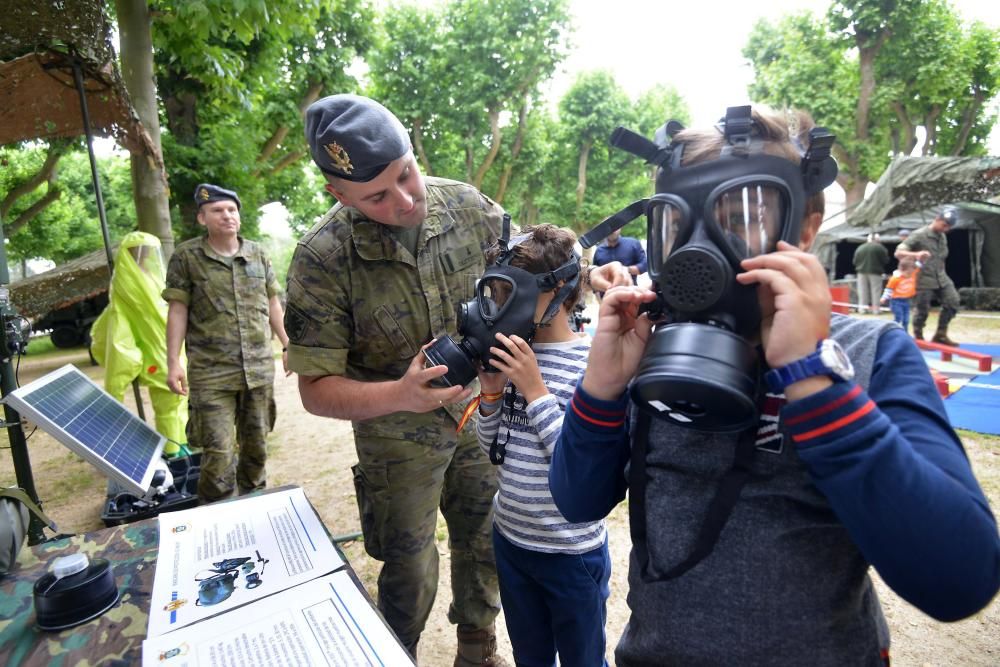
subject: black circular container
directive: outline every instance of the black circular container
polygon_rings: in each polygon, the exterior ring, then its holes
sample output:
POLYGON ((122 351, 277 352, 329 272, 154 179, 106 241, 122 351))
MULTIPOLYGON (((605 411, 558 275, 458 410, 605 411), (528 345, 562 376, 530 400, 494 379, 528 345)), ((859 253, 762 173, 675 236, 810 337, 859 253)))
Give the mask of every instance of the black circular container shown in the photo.
POLYGON ((101 615, 117 603, 119 594, 109 562, 105 559, 96 559, 88 564, 85 557, 69 567, 74 569, 83 566, 79 571, 58 578, 54 572, 48 572, 34 583, 34 602, 37 626, 44 631, 60 631, 86 622, 101 615))
POLYGON ((640 408, 658 418, 671 420, 679 426, 713 432, 736 432, 756 423, 757 358, 755 349, 739 336, 718 327, 696 323, 681 323, 657 327, 648 344, 631 387, 632 398, 640 408))

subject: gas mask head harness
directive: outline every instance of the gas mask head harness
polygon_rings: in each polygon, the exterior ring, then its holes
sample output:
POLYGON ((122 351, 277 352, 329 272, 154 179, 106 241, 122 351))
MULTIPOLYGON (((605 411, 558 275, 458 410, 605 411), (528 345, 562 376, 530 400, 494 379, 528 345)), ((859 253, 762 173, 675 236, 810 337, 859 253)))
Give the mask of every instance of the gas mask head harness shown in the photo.
POLYGON ((644 212, 646 216, 649 272, 657 298, 648 311, 659 320, 631 387, 632 398, 642 410, 684 426, 709 431, 737 431, 757 422, 758 356, 754 345, 761 319, 755 286, 740 285, 735 279, 743 259, 774 251, 779 240, 798 245, 807 200, 833 182, 838 168, 830 152, 835 137, 823 128, 812 128, 807 151, 800 148, 801 164, 763 152, 766 146, 748 106, 730 107, 718 127, 725 140, 719 158, 682 167, 685 144, 673 138, 683 127, 675 120, 659 128, 653 141, 619 126, 612 135, 611 144, 638 156, 657 167, 656 194, 633 204, 605 220, 580 239, 586 249, 644 212))
POLYGON ((568 296, 573 293, 579 281, 580 257, 574 252, 570 260, 553 270, 535 274, 510 264, 516 256, 516 247, 530 237, 527 233, 510 239, 510 215, 503 216, 502 235, 498 241, 500 253, 477 282, 475 299, 459 306, 457 314, 458 332, 464 337, 459 343, 449 336, 438 338, 425 352, 428 366, 445 365, 450 370, 437 381, 444 386, 466 385, 477 377, 478 371, 497 372, 490 362, 489 348, 497 343, 495 336, 498 332, 508 336, 516 335, 530 343, 539 327, 548 325, 568 296), (539 322, 535 322, 535 314, 539 295, 558 289, 539 322))

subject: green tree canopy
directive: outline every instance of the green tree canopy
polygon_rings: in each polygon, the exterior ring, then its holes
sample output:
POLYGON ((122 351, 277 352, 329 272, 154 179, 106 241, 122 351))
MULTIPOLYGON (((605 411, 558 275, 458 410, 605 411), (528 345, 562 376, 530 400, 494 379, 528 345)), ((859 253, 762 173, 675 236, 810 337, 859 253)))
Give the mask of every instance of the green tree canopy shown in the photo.
POLYGON ((845 0, 833 3, 825 16, 818 18, 809 14, 789 15, 776 22, 760 21, 754 28, 743 51, 755 70, 755 78, 750 90, 752 98, 775 105, 805 109, 837 135, 836 154, 841 170, 838 180, 847 193, 848 206, 860 201, 868 183, 878 179, 893 154, 907 154, 916 146, 917 126, 925 128, 924 154, 980 155, 995 118, 986 103, 1000 91, 1000 33, 976 22, 965 27, 946 0, 845 0))

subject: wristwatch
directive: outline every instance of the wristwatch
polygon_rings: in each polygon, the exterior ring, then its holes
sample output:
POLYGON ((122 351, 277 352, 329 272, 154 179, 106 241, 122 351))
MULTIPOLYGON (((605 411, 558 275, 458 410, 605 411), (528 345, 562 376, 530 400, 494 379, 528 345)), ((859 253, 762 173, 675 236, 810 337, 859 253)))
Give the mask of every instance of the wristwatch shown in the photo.
POLYGON ((831 339, 826 339, 818 342, 816 351, 805 357, 783 367, 769 370, 764 377, 769 389, 774 393, 781 393, 787 386, 804 379, 816 376, 825 375, 836 381, 847 381, 854 378, 854 368, 842 347, 835 341, 831 339))

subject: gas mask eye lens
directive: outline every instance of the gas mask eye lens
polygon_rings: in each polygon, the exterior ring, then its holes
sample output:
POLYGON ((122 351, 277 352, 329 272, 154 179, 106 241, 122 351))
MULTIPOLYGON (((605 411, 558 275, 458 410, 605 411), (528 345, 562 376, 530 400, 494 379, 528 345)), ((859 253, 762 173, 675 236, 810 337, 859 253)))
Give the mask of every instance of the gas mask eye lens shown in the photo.
POLYGON ((729 188, 717 196, 712 207, 713 214, 724 235, 733 249, 742 257, 751 257, 775 251, 780 234, 784 199, 780 191, 772 185, 750 183, 729 188))
MULTIPOLYGON (((656 201, 650 210, 648 217, 648 250, 650 257, 664 259, 670 254, 680 235, 681 229, 686 217, 681 207, 676 203, 669 201, 656 201)), ((655 268, 651 267, 654 272, 658 272, 655 268)))
POLYGON ((483 318, 496 318, 510 301, 514 291, 514 285, 501 277, 489 277, 480 281, 479 290, 479 303, 483 318))

